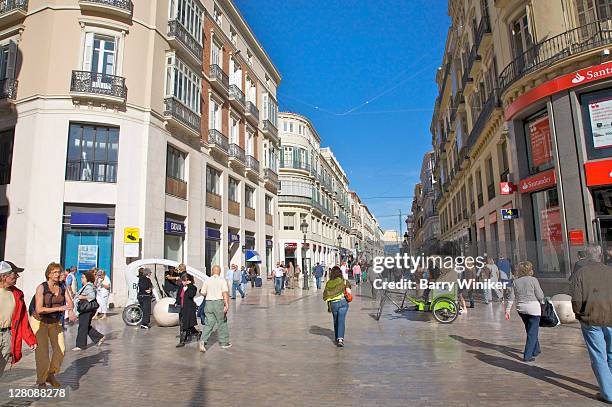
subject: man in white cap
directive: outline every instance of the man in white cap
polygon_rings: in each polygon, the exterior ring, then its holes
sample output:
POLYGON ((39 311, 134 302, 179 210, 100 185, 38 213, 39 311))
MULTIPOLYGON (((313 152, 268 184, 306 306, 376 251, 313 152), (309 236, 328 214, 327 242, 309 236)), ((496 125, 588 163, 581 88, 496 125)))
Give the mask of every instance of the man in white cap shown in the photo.
POLYGON ((21 349, 22 345, 22 340, 26 342, 32 350, 37 348, 36 338, 29 324, 27 308, 23 298, 23 292, 15 287, 18 277, 18 273, 22 272, 24 268, 19 268, 12 263, 7 261, 0 261, 0 376, 2 376, 5 368, 8 363, 15 364, 21 359, 22 355, 21 349))

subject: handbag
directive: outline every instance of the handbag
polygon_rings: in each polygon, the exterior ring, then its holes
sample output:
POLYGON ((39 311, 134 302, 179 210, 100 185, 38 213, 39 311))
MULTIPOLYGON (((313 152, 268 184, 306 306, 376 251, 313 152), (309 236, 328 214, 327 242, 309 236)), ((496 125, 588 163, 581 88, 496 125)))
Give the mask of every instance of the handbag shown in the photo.
POLYGON ((79 300, 77 307, 77 310, 79 314, 84 313, 95 312, 99 307, 99 305, 96 299, 94 299, 90 301, 84 300, 79 300))
POLYGON ((346 300, 346 301, 350 303, 353 299, 352 293, 349 292, 347 287, 344 291, 344 296, 346 300))
POLYGON ((182 307, 179 305, 173 304, 169 304, 168 307, 168 313, 180 314, 182 307))
POLYGON ((551 303, 547 297, 542 305, 541 303, 541 315, 539 325, 541 327, 555 327, 560 325, 560 321, 552 303, 551 303))

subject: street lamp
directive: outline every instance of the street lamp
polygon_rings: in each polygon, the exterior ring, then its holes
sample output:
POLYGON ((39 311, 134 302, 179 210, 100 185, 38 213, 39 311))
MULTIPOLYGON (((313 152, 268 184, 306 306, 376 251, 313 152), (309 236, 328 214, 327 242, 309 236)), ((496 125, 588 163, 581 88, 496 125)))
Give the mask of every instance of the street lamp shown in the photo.
POLYGON ((302 258, 302 262, 303 284, 303 289, 309 289, 308 284, 308 273, 306 267, 306 250, 307 238, 308 224, 304 218, 300 224, 300 228, 303 234, 302 258))
POLYGON ((405 232, 403 236, 403 248, 405 253, 411 254, 409 248, 409 237, 408 232, 405 232))
POLYGON ((355 243, 355 249, 356 261, 359 262, 359 243, 357 240, 355 243))
POLYGON ((340 252, 342 241, 343 240, 341 235, 339 233, 337 237, 338 256, 339 261, 337 262, 340 264, 342 260, 340 252))

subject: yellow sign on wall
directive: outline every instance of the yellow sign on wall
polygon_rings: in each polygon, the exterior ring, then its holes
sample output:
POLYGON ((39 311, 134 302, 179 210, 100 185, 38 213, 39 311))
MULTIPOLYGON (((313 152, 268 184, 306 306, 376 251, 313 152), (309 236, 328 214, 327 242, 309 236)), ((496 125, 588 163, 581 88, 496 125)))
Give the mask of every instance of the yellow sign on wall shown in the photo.
POLYGON ((138 243, 139 241, 139 228, 124 228, 124 243, 138 243))

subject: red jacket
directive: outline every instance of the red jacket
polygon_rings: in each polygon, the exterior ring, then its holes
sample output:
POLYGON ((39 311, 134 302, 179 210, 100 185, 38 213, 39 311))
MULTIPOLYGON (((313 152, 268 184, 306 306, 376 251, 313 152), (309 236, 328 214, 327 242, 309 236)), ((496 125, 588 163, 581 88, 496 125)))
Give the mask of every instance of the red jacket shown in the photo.
POLYGON ((27 309, 23 297, 23 292, 17 288, 13 286, 8 288, 13 294, 15 302, 15 308, 13 313, 11 326, 12 342, 11 350, 12 360, 11 365, 16 363, 22 358, 22 340, 26 342, 30 347, 36 344, 36 337, 31 328, 29 322, 27 309))

